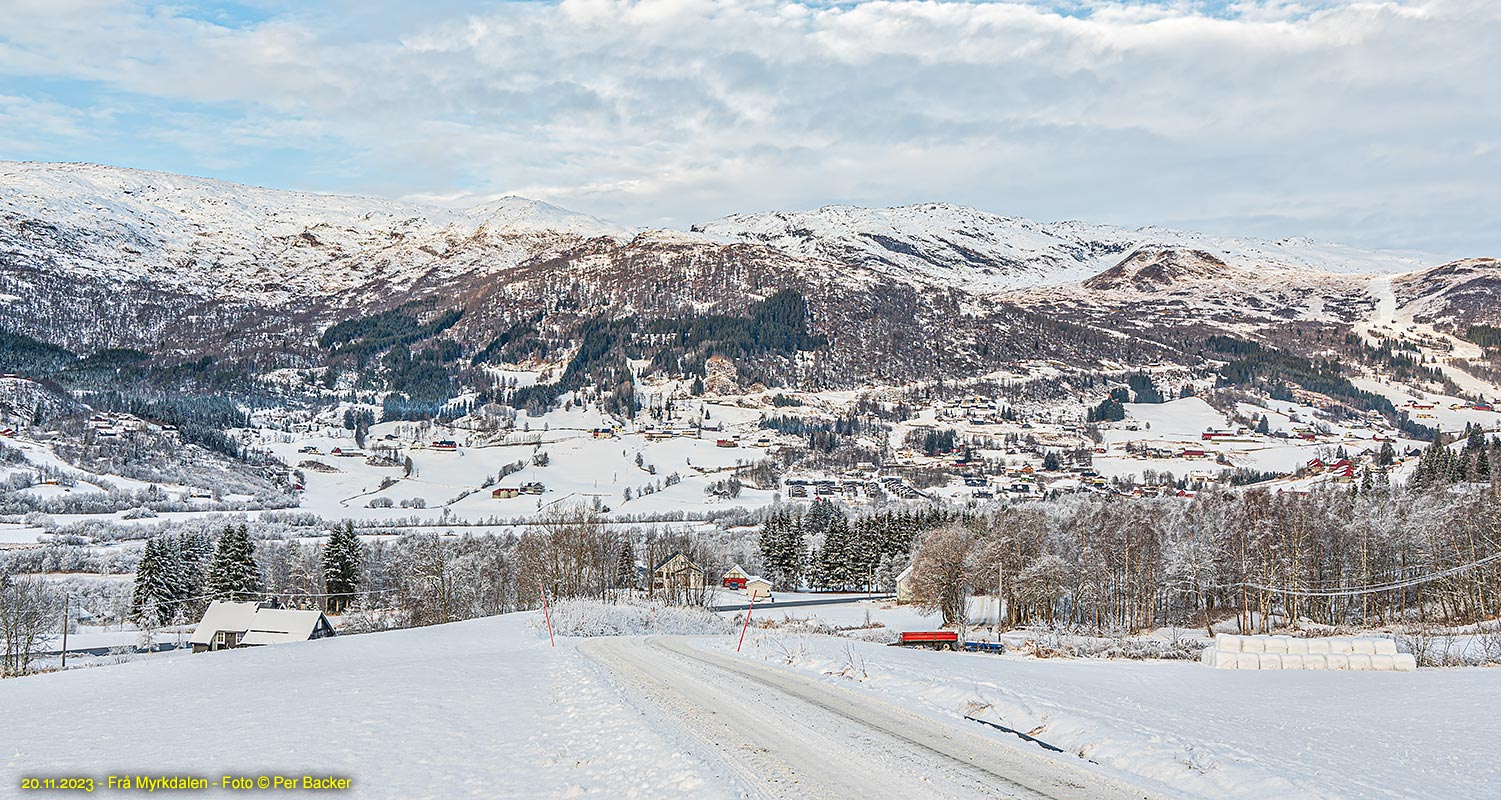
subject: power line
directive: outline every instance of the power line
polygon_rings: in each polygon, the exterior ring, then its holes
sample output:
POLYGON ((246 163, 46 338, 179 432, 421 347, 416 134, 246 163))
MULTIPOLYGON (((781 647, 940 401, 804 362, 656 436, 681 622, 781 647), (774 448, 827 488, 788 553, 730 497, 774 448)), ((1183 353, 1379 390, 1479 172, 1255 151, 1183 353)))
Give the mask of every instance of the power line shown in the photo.
MULTIPOLYGON (((388 593, 398 591, 394 588, 385 588, 349 592, 327 593, 280 592, 265 592, 253 593, 263 596, 286 596, 290 598, 314 598, 359 596, 388 593)), ((217 595, 204 595, 195 597, 164 601, 154 601, 157 606, 167 606, 206 600, 218 600, 223 599, 217 595)))
POLYGON ((1344 597, 1365 595, 1404 589, 1449 577, 1501 559, 1501 552, 1470 563, 1450 568, 1440 572, 1401 581, 1381 585, 1362 587, 1349 587, 1325 590, 1321 589, 1313 590, 1266 586, 1242 581, 1217 585, 1212 588, 1246 588, 1279 594, 1302 597, 1344 597))

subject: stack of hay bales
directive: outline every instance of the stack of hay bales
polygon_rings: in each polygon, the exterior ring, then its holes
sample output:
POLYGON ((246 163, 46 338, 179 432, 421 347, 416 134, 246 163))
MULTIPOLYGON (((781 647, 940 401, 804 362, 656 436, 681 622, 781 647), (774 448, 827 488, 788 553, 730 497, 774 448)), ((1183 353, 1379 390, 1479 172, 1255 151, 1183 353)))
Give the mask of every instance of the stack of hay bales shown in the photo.
POLYGON ((1286 636, 1249 636, 1218 634, 1213 644, 1202 652, 1201 661, 1212 667, 1222 669, 1288 669, 1386 671, 1416 671, 1416 660, 1411 654, 1398 653, 1394 641, 1386 638, 1338 637, 1305 639, 1286 636))

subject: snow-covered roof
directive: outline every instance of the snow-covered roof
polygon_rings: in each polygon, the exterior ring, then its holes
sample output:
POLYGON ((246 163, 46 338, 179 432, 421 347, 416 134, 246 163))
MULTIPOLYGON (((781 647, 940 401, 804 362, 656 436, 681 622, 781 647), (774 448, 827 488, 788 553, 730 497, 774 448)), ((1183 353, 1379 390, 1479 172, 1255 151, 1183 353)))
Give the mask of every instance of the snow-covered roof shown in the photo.
POLYGON ((246 645, 264 645, 309 640, 324 617, 321 611, 268 608, 262 608, 258 603, 215 601, 209 607, 190 638, 191 643, 207 645, 212 643, 214 635, 220 631, 244 632, 239 643, 246 645))
POLYGON ((655 567, 654 571, 660 571, 680 556, 690 570, 702 571, 700 567, 680 551, 675 551, 664 559, 655 567))
POLYGON ((725 574, 725 576, 740 575, 740 576, 749 577, 749 574, 738 564, 734 564, 725 574))
POLYGON ((896 579, 899 582, 908 578, 912 574, 913 568, 910 564, 907 568, 900 572, 896 579))

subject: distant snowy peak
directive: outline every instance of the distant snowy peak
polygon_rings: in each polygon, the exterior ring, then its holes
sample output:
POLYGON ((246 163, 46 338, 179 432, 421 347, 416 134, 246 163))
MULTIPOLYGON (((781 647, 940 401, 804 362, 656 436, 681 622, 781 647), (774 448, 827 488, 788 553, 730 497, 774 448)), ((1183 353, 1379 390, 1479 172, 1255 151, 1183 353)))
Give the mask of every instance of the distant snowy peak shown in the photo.
POLYGON ((162 173, 88 165, 0 162, 0 254, 18 265, 49 265, 50 272, 123 282, 143 281, 159 288, 212 297, 257 301, 276 305, 365 288, 378 292, 409 287, 419 281, 474 272, 494 273, 597 237, 624 239, 632 232, 596 218, 516 196, 461 210, 372 198, 282 191, 162 173))
POLYGON ((606 236, 624 238, 633 235, 636 231, 593 216, 569 210, 544 202, 517 196, 508 196, 466 209, 461 212, 464 217, 488 228, 509 231, 540 233, 555 232, 568 233, 586 237, 606 236))
POLYGON ((1239 272, 1211 253, 1200 250, 1158 247, 1144 247, 1135 251, 1115 266, 1085 281, 1083 287, 1094 290, 1117 290, 1128 289, 1145 292, 1153 292, 1184 283, 1232 278, 1239 272))
POLYGON ((0 162, 0 209, 37 212, 40 217, 82 215, 95 222, 126 218, 160 224, 173 221, 222 232, 255 230, 278 234, 289 228, 328 227, 366 229, 375 227, 403 232, 449 228, 467 234, 482 226, 498 231, 533 233, 543 231, 590 236, 627 236, 630 230, 597 218, 527 198, 509 196, 464 210, 377 198, 278 190, 173 174, 87 164, 0 162))
POLYGON ((894 278, 943 280, 975 290, 995 291, 1084 281, 1116 265, 1123 257, 1142 248, 1167 248, 1200 252, 1236 269, 1279 268, 1331 273, 1388 274, 1424 268, 1444 260, 1427 254, 1361 250, 1303 239, 1268 240, 1216 236, 1152 227, 1137 230, 1075 221, 1044 223, 948 204, 934 203, 891 208, 825 207, 811 211, 738 214, 694 226, 692 230, 726 241, 754 241, 802 255, 887 270, 894 278))
POLYGON ((1060 235, 1031 220, 1001 216, 952 204, 930 204, 872 209, 834 205, 807 212, 780 212, 734 215, 696 226, 691 229, 725 240, 757 242, 801 255, 884 270, 897 277, 928 278, 959 282, 969 287, 995 290, 1081 279, 1098 271, 1132 247, 1127 232, 1105 226, 1079 227, 1078 234, 1060 235))

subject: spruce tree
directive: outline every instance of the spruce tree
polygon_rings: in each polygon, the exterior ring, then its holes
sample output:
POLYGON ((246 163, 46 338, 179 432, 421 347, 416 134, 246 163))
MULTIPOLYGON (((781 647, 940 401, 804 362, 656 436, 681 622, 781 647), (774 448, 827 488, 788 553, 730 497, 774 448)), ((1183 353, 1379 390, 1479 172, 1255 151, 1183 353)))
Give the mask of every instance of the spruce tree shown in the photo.
POLYGON ((854 554, 852 544, 853 534, 845 517, 841 514, 837 514, 830 521, 817 562, 819 584, 828 589, 846 589, 855 582, 851 579, 855 570, 852 562, 854 554))
POLYGON ((760 538, 760 550, 767 577, 778 590, 789 590, 797 588, 804 568, 807 551, 804 533, 791 514, 785 511, 775 511, 764 523, 760 538))
POLYGON ((636 581, 636 572, 634 551, 630 542, 626 540, 623 544, 617 560, 615 580, 616 588, 625 589, 634 589, 636 581))
POLYGON ((251 600, 260 594, 262 586, 259 568, 254 556, 254 545, 245 526, 226 526, 220 537, 208 570, 208 594, 215 600, 251 600))
POLYGON ((334 527, 322 553, 322 567, 325 589, 328 595, 326 605, 328 611, 339 614, 353 602, 358 587, 360 562, 362 553, 360 543, 352 522, 334 527))
POLYGON ((165 537, 158 536, 148 539, 136 571, 131 603, 131 617, 138 625, 155 627, 165 623, 173 612, 174 588, 170 574, 171 566, 168 556, 168 543, 165 537))

